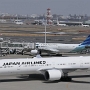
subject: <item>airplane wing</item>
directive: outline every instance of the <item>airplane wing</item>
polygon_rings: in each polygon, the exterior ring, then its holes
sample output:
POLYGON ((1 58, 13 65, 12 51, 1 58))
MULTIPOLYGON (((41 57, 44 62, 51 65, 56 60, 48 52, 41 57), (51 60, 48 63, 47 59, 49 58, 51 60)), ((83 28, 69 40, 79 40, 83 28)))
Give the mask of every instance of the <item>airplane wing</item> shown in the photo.
POLYGON ((49 68, 42 68, 38 69, 39 72, 43 74, 45 71, 50 70, 59 70, 63 72, 63 73, 67 73, 72 72, 77 70, 79 69, 70 69, 72 68, 68 69, 70 68, 66 69, 60 69, 52 67, 47 67, 49 68))
MULTIPOLYGON (((78 69, 74 68, 76 69, 72 68, 68 67, 70 68, 63 68, 59 69, 61 68, 49 67, 50 66, 46 67, 47 68, 44 67, 37 70, 40 74, 43 74, 46 80, 52 80, 50 81, 56 80, 60 80, 63 75, 64 77, 66 73, 67 76, 69 72, 72 72, 78 69)), ((71 80, 70 78, 69 80, 71 80)))

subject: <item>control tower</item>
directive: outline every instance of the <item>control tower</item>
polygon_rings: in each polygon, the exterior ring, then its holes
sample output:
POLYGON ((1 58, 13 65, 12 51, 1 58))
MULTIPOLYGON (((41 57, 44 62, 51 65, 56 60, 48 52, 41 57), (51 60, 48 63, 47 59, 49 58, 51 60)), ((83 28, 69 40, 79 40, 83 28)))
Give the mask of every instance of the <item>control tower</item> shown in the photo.
POLYGON ((52 24, 52 19, 51 21, 52 16, 51 13, 51 9, 49 7, 47 10, 47 24, 50 25, 52 24))

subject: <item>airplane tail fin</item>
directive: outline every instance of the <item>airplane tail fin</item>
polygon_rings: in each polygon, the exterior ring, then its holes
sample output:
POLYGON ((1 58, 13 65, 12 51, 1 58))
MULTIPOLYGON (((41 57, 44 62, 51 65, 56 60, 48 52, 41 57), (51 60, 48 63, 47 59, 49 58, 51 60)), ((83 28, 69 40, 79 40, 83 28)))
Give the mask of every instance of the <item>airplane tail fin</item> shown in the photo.
POLYGON ((90 44, 90 35, 80 44, 81 45, 86 45, 90 44))

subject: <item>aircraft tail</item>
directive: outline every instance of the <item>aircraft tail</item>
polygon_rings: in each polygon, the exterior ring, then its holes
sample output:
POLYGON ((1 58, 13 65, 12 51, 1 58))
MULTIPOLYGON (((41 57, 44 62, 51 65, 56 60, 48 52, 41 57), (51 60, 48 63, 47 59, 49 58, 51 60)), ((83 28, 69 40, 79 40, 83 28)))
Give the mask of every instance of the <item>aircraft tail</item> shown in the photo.
POLYGON ((90 35, 80 44, 81 45, 90 45, 90 35))

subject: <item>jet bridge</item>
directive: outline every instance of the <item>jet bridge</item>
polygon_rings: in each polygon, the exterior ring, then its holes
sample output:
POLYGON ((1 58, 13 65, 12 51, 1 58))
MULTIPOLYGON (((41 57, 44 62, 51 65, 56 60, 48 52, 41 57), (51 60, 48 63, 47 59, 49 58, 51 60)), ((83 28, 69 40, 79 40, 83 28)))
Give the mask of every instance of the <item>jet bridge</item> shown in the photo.
POLYGON ((34 49, 35 46, 34 43, 26 42, 16 42, 4 41, 3 38, 0 38, 0 56, 2 56, 8 54, 16 54, 20 53, 23 54, 23 52, 29 52, 33 49, 34 49))
POLYGON ((4 55, 8 54, 9 50, 8 45, 8 41, 1 41, 0 39, 0 56, 4 56, 4 55))
POLYGON ((12 42, 14 43, 10 43, 9 42, 8 47, 10 51, 10 53, 14 54, 18 54, 19 53, 24 54, 24 52, 30 52, 30 50, 34 49, 34 43, 30 43, 22 42, 24 43, 16 42, 12 42))

